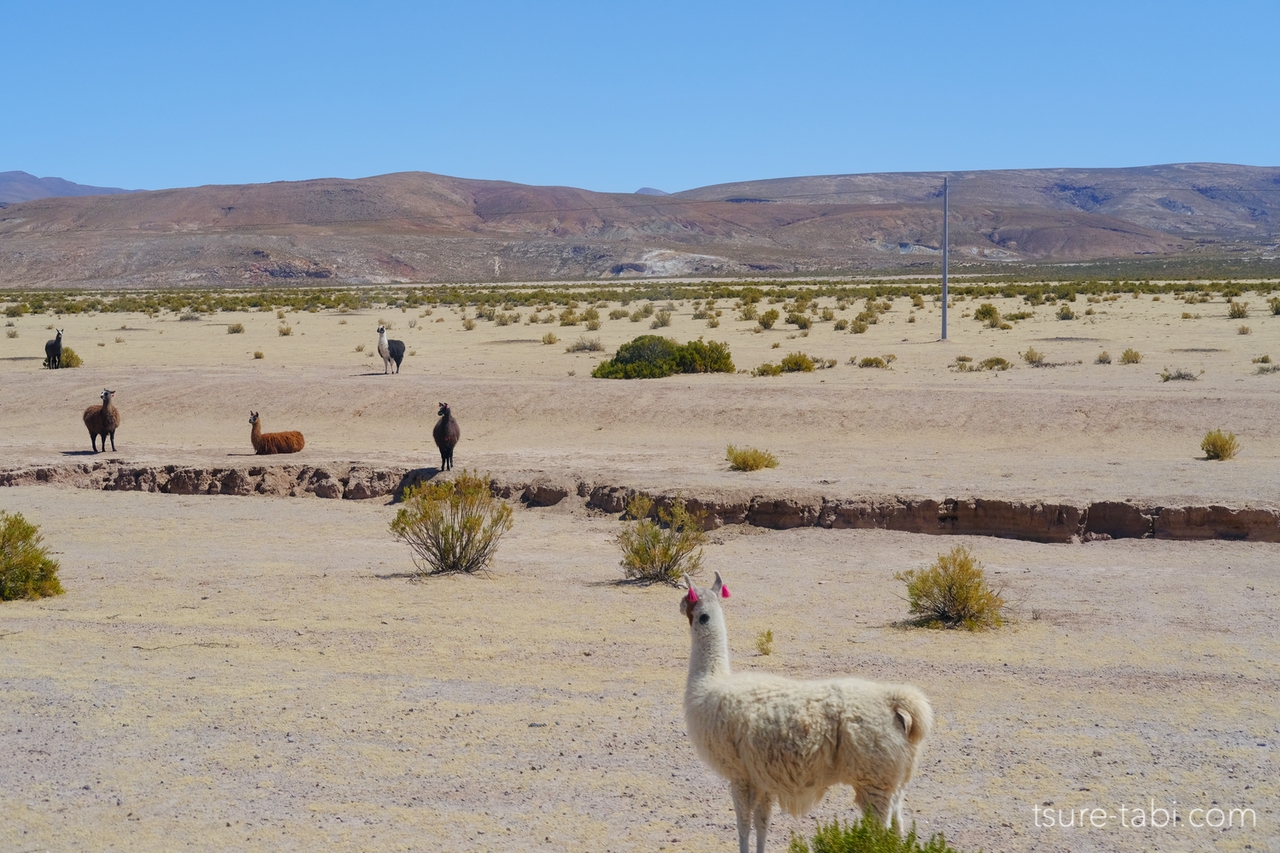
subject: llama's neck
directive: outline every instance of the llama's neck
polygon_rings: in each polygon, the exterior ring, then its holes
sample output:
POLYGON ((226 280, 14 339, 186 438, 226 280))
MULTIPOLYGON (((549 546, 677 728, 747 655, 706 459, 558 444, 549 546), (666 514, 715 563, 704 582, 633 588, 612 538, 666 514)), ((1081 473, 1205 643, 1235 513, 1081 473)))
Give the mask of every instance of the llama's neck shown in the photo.
POLYGON ((251 443, 256 446, 261 436, 261 428, 259 420, 255 420, 252 425, 251 434, 251 443))
POLYGON ((701 636, 694 632, 689 665, 688 678, 689 686, 704 678, 727 675, 731 673, 727 635, 721 624, 720 630, 710 631, 701 636))

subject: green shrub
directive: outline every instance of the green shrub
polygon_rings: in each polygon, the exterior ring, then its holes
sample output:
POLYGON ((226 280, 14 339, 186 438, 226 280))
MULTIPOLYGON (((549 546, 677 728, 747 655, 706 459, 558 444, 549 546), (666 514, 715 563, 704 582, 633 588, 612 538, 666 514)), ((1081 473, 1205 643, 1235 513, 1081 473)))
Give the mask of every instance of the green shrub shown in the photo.
POLYGON ((1179 368, 1169 372, 1167 368, 1159 374, 1163 382, 1174 381, 1196 381, 1197 377, 1193 372, 1179 368))
MULTIPOLYGON (((75 368, 83 366, 83 360, 71 347, 63 345, 60 363, 60 368, 75 368)), ((49 363, 47 355, 42 363, 42 367, 49 368, 49 363)))
POLYGON ((1238 302, 1233 299, 1228 303, 1228 317, 1231 319, 1245 319, 1248 315, 1248 302, 1238 302))
POLYGON ((865 814, 860 822, 841 825, 838 818, 828 825, 819 825, 810 843, 793 834, 787 853, 960 853, 947 844, 943 833, 932 835, 924 844, 920 842, 913 826, 905 837, 899 835, 897 829, 883 827, 872 814, 865 814))
POLYGON ((957 545, 948 554, 940 554, 933 565, 925 569, 900 571, 893 576, 907 585, 908 600, 911 613, 917 616, 916 624, 924 627, 963 628, 970 630, 999 626, 1003 623, 1003 598, 999 592, 991 589, 986 580, 982 565, 974 560, 971 550, 966 545, 957 545))
POLYGON ((566 308, 558 317, 560 326, 574 326, 583 321, 573 308, 566 308))
POLYGON ((27 305, 20 303, 16 303, 7 306, 5 310, 5 316, 11 318, 18 318, 24 316, 29 310, 27 305))
POLYGON ((861 334, 866 332, 869 327, 868 323, 862 320, 854 320, 849 327, 852 334, 861 334))
POLYGON ((47 548, 42 546, 43 538, 36 526, 26 521, 22 514, 0 511, 0 600, 32 599, 62 594, 63 590, 57 576, 59 563, 49 557, 47 548))
POLYGON ((584 335, 580 335, 579 339, 566 348, 566 352, 586 352, 603 351, 604 348, 599 338, 588 338, 584 335))
POLYGON ((795 352, 783 357, 779 366, 783 372, 813 372, 815 369, 815 362, 811 357, 803 353, 795 352))
POLYGON ((821 318, 824 322, 831 321, 835 319, 833 309, 829 308, 823 308, 821 311, 821 318))
POLYGON ((982 370, 987 370, 1004 371, 1010 369, 1011 365, 1009 361, 1001 357, 991 357, 984 360, 978 364, 977 369, 982 370))
POLYGON ((630 312, 623 308, 618 308, 611 310, 608 316, 610 320, 616 320, 628 317, 630 312))
POLYGON ((884 369, 888 367, 888 363, 883 357, 865 357, 858 362, 859 368, 875 368, 884 369))
POLYGON ((1070 306, 1064 303, 1059 308, 1056 315, 1059 320, 1074 320, 1076 316, 1070 306))
POLYGON ((812 321, 808 316, 797 311, 793 311, 787 315, 785 322, 789 324, 795 325, 800 329, 809 329, 812 325, 812 321))
POLYGON ((973 319, 978 321, 985 322, 993 328, 998 327, 1001 320, 1000 313, 992 303, 983 303, 973 312, 973 319))
POLYGON ((835 331, 842 331, 846 330, 849 326, 849 322, 846 318, 842 318, 836 321, 833 327, 835 331))
POLYGON ((749 303, 742 307, 738 318, 742 321, 757 321, 759 318, 759 314, 755 304, 749 303))
POLYGON ((403 504, 390 526, 392 533, 411 547, 414 552, 414 561, 420 576, 461 572, 470 573, 483 570, 491 561, 501 538, 512 526, 512 509, 492 495, 488 480, 465 471, 453 481, 428 482, 407 488, 403 494, 403 504))
POLYGON ((1218 428, 1206 434, 1201 444, 1201 449, 1206 455, 1206 459, 1211 460, 1225 461, 1234 457, 1239 452, 1239 444, 1234 433, 1225 433, 1218 428))
POLYGON ((758 322, 761 328, 766 329, 771 329, 779 318, 781 314, 775 309, 771 309, 758 316, 758 322))
POLYGON ((656 329, 670 326, 672 317, 672 312, 668 310, 664 309, 657 312, 650 324, 651 328, 656 329))
POLYGON ((1120 360, 1122 364, 1136 364, 1141 362, 1142 358, 1141 354, 1133 348, 1126 348, 1122 354, 1120 360))
POLYGON ((766 376, 778 376, 782 374, 783 370, 780 365, 769 363, 765 363, 752 370, 752 375, 757 377, 766 376))
POLYGON ((765 468, 776 468, 779 463, 777 458, 772 453, 752 448, 738 448, 733 445, 728 445, 726 452, 726 458, 730 463, 730 469, 737 471, 753 471, 765 468))
POLYGON ((621 345, 613 358, 598 365, 592 372, 592 377, 625 379, 644 378, 659 378, 681 373, 735 372, 727 343, 692 341, 682 346, 671 339, 655 335, 643 335, 630 342, 621 345))
POLYGON ((658 523, 648 518, 654 502, 644 494, 636 494, 627 504, 626 513, 633 521, 625 525, 615 539, 622 552, 621 564, 626 578, 646 582, 661 582, 675 585, 684 574, 693 577, 700 573, 706 536, 699 518, 690 513, 681 499, 675 499, 671 507, 658 510, 658 523))

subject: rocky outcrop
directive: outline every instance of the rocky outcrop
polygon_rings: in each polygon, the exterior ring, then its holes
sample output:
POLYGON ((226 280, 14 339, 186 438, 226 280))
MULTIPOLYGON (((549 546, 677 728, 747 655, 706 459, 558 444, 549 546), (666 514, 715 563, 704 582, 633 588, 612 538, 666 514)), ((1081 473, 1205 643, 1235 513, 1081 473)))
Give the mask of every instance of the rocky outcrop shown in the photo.
MULTIPOLYGON (((1221 539, 1280 543, 1280 510, 1274 507, 1181 506, 1177 507, 1148 506, 1126 501, 1099 501, 1088 504, 1013 501, 981 498, 865 497, 828 497, 814 492, 773 495, 672 493, 654 494, 654 513, 680 499, 711 530, 727 524, 746 524, 780 530, 814 526, 835 529, 879 529, 941 535, 954 534, 991 536, 1049 543, 1136 538, 1187 540, 1221 539)), ((112 491, 136 491, 184 495, 256 495, 358 500, 397 497, 407 487, 430 480, 440 473, 434 468, 376 468, 356 463, 320 465, 289 464, 221 467, 137 466, 116 460, 0 470, 0 486, 48 484, 112 491)), ((554 507, 575 494, 588 508, 611 514, 621 513, 638 490, 632 487, 536 477, 532 481, 495 477, 489 485, 495 496, 519 500, 531 507, 554 507)))

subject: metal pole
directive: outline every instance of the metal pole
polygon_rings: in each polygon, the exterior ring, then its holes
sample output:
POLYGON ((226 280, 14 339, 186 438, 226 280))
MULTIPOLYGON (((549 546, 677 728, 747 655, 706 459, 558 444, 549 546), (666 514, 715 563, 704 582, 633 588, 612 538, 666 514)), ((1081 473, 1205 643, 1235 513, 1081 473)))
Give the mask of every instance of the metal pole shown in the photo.
POLYGON ((948 228, 949 206, 949 196, 948 179, 944 176, 944 206, 942 260, 942 324, 941 337, 943 341, 947 339, 948 300, 949 296, 948 289, 948 261, 949 239, 948 228))

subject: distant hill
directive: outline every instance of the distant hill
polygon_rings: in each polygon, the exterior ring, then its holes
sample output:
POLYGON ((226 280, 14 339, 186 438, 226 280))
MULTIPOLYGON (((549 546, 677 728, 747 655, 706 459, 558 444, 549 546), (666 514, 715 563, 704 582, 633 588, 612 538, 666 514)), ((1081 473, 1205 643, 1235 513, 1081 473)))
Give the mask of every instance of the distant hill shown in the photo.
MULTIPOLYGON (((942 172, 784 178, 713 186, 666 195, 597 193, 569 187, 539 187, 411 172, 353 180, 334 179, 36 199, 0 210, 0 287, 233 285, 298 281, 339 283, 508 281, 747 275, 782 276, 879 271, 936 271, 940 252, 942 172)), ((1185 164, 1128 169, 1053 169, 945 173, 950 181, 952 269, 1121 259, 1275 258, 1280 231, 1280 168, 1185 164)))
POLYGON ((0 205, 4 205, 50 197, 69 197, 124 193, 132 191, 123 189, 90 186, 78 184, 59 178, 40 178, 22 171, 0 172, 0 205))

